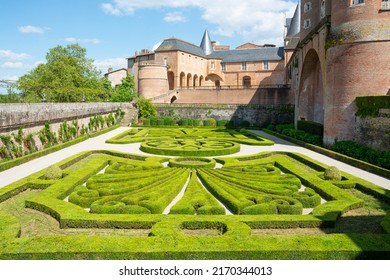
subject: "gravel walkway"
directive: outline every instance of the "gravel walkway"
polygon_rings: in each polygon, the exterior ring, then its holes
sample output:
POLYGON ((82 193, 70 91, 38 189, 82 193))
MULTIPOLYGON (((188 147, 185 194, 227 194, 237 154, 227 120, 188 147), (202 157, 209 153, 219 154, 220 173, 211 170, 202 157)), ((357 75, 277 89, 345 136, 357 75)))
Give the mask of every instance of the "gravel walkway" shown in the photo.
MULTIPOLYGON (((150 155, 139 150, 140 143, 123 145, 115 144, 106 144, 105 141, 114 136, 129 129, 128 127, 121 127, 103 135, 93 138, 64 149, 28 162, 0 173, 0 188, 43 169, 57 162, 84 151, 91 150, 112 150, 143 155, 150 155)), ((390 190, 390 180, 381 177, 351 166, 328 157, 280 139, 260 131, 253 131, 254 133, 271 140, 275 142, 275 146, 253 146, 241 145, 241 151, 231 156, 249 155, 266 151, 278 151, 297 152, 305 155, 331 166, 336 166, 341 170, 364 179, 390 190)))

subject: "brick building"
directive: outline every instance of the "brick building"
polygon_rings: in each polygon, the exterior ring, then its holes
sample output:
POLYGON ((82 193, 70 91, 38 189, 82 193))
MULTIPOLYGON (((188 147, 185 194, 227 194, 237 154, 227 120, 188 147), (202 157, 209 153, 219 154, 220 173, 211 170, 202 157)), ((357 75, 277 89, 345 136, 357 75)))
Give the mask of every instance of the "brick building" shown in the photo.
POLYGON ((288 59, 286 67, 288 82, 291 86, 291 90, 294 97, 296 121, 302 119, 324 124, 324 143, 333 144, 335 140, 358 139, 355 119, 356 107, 355 100, 357 96, 366 96, 385 95, 389 93, 390 85, 390 1, 380 0, 302 0, 292 19, 287 20, 286 25, 285 49, 288 59))
MULTIPOLYGON (((227 46, 220 46, 211 40, 206 29, 200 45, 198 46, 176 38, 165 39, 160 46, 153 52, 143 50, 128 59, 129 72, 133 73, 139 95, 156 100, 161 96, 173 94, 180 90, 194 90, 198 89, 209 90, 234 89, 238 90, 253 89, 260 86, 267 87, 282 87, 286 85, 285 75, 284 48, 273 45, 265 45, 261 46, 249 43, 242 45, 235 49, 231 49, 227 46)), ((172 96, 171 101, 178 96, 172 96)), ((244 103, 251 99, 245 99, 244 103)))

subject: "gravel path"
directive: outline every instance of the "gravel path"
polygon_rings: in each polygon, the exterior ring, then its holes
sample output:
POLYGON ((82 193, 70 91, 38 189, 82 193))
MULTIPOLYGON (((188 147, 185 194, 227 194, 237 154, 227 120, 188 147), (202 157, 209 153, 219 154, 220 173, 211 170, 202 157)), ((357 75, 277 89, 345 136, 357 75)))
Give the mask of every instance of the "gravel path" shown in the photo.
MULTIPOLYGON (((128 127, 121 127, 103 135, 93 138, 45 156, 39 158, 2 172, 0 172, 0 188, 43 169, 57 162, 84 151, 91 150, 112 150, 143 155, 150 155, 139 150, 140 143, 122 145, 118 144, 106 144, 105 141, 114 136, 129 129, 128 127)), ((336 166, 341 170, 369 181, 390 190, 390 180, 362 170, 338 161, 275 137, 260 131, 253 131, 254 133, 271 140, 275 142, 275 146, 253 146, 241 145, 241 151, 233 155, 227 157, 234 156, 249 155, 266 151, 280 151, 297 152, 303 154, 328 165, 336 166)))

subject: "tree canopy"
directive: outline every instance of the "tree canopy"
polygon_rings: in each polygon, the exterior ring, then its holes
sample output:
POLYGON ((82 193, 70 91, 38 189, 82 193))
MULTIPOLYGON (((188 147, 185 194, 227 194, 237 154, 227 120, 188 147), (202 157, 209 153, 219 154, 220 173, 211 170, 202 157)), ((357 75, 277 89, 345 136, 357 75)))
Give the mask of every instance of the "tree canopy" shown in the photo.
POLYGON ((135 84, 134 79, 132 75, 128 75, 128 76, 122 79, 120 84, 113 93, 110 99, 111 102, 129 102, 133 100, 136 96, 137 95, 135 91, 135 84))
POLYGON ((93 64, 93 60, 86 58, 86 49, 77 44, 71 44, 65 47, 60 46, 50 49, 46 55, 46 63, 40 64, 27 74, 21 77, 18 82, 23 97, 26 102, 40 102, 43 100, 50 102, 69 102, 92 101, 99 101, 108 100, 112 90, 111 86, 108 80, 100 77, 100 73, 93 64))

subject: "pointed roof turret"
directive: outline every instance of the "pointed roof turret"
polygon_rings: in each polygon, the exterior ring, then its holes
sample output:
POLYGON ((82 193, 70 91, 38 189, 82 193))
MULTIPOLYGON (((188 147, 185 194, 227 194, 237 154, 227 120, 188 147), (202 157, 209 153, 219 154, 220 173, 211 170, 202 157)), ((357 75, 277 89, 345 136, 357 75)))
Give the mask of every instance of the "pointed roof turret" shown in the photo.
POLYGON ((298 36, 299 38, 301 15, 300 3, 298 3, 296 9, 292 18, 291 19, 287 34, 286 38, 287 37, 294 37, 298 36))
POLYGON ((202 43, 201 41, 200 47, 202 48, 206 55, 211 55, 209 54, 213 53, 213 49, 211 41, 209 34, 207 30, 205 30, 205 32, 203 36, 202 43))

